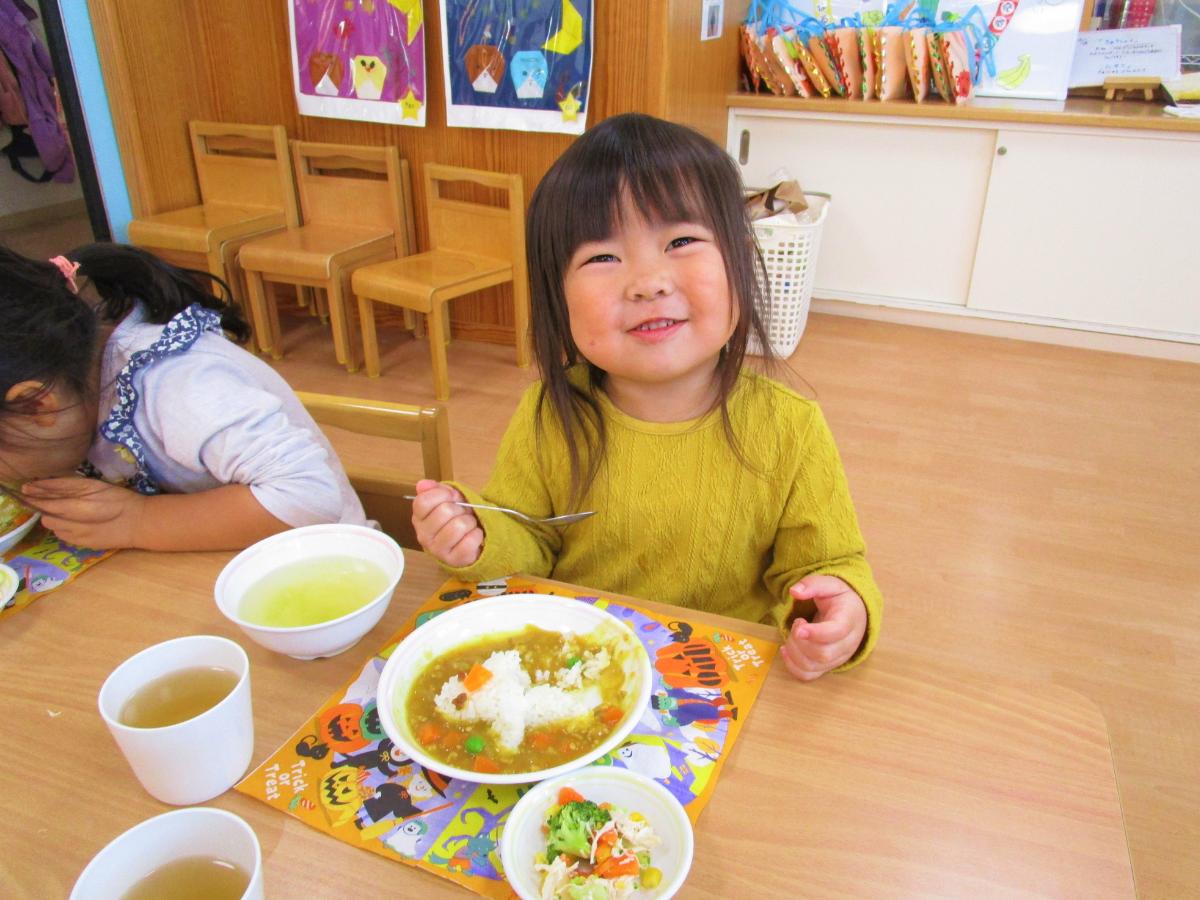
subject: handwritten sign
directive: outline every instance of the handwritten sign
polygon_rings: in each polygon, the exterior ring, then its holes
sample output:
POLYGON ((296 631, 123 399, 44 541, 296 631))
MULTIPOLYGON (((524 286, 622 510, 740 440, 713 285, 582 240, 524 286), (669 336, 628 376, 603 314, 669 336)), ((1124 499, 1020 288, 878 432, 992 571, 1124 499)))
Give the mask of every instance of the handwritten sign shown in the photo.
POLYGON ((1084 32, 1079 34, 1069 83, 1070 87, 1103 86, 1105 79, 1110 77, 1133 76, 1159 77, 1165 80, 1179 78, 1182 34, 1182 25, 1177 24, 1168 26, 1128 29, 1118 29, 1084 32))

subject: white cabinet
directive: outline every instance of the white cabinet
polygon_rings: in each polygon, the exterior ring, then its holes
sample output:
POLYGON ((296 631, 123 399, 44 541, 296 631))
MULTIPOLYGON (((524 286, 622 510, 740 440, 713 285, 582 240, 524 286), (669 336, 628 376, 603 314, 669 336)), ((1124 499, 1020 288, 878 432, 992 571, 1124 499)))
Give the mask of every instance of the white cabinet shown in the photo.
POLYGON ((1059 131, 1001 130, 998 137, 968 303, 973 308, 1079 322, 1200 335, 1200 274, 1196 222, 1200 212, 1200 142, 1161 135, 1100 136, 1059 131))
POLYGON ((879 121, 799 119, 773 111, 736 112, 730 127, 731 151, 737 155, 743 129, 751 134, 742 176, 748 186, 765 187, 774 170, 786 167, 804 188, 832 194, 833 202, 822 238, 815 283, 817 294, 853 298, 907 297, 925 302, 966 305, 972 264, 995 137, 991 129, 919 127, 879 121))
POLYGON ((1200 134, 1086 127, 734 107, 730 109, 727 151, 738 161, 747 186, 764 186, 778 168, 787 168, 806 189, 830 193, 833 199, 820 250, 814 297, 861 303, 1200 343, 1200 280, 1197 276, 1196 220, 1200 212, 1200 134))

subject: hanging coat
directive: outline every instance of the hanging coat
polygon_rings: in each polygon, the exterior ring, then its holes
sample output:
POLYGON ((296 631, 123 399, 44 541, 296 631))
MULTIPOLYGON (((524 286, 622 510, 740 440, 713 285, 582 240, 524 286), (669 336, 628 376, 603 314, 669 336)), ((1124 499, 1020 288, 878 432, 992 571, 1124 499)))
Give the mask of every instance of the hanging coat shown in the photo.
POLYGON ((60 111, 52 64, 46 48, 30 26, 30 21, 37 16, 22 0, 0 0, 0 47, 15 73, 29 122, 29 133, 46 170, 55 182, 68 183, 74 180, 75 166, 69 141, 60 117, 60 111))

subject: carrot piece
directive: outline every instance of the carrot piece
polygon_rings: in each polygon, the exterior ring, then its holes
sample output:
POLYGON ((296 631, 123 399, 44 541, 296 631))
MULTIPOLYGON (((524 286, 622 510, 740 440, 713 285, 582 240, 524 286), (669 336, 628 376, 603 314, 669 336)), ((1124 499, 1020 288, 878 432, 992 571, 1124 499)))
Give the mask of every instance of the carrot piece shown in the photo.
POLYGON ((597 846, 606 845, 610 847, 616 844, 617 838, 617 833, 615 828, 613 828, 600 834, 597 842, 597 846))
POLYGON ((442 746, 448 749, 452 749, 462 744, 466 736, 464 732, 456 730, 450 730, 445 733, 440 742, 442 746))
POLYGON ((600 712, 600 718, 606 724, 612 725, 619 721, 624 715, 624 711, 618 707, 609 705, 603 708, 600 712))
POLYGON ((637 875, 640 871, 640 865, 635 855, 631 854, 625 854, 618 857, 612 857, 596 865, 593 873, 602 878, 612 879, 628 875, 637 875))
POLYGON ((463 688, 467 691, 472 693, 483 687, 494 676, 491 671, 480 664, 476 663, 471 668, 467 674, 462 680, 463 688))
POLYGON ((529 737, 531 747, 535 749, 544 749, 550 747, 553 742, 553 738, 545 732, 533 732, 529 737))
POLYGON ((488 757, 481 754, 475 756, 472 768, 477 772, 494 774, 500 771, 499 765, 488 757))
POLYGON ((569 787, 562 787, 558 794, 558 804, 563 805, 572 802, 583 802, 585 798, 580 793, 569 787))
POLYGON ((442 734, 441 730, 435 723, 427 722, 422 725, 418 731, 418 739, 420 743, 427 746, 437 742, 442 734))

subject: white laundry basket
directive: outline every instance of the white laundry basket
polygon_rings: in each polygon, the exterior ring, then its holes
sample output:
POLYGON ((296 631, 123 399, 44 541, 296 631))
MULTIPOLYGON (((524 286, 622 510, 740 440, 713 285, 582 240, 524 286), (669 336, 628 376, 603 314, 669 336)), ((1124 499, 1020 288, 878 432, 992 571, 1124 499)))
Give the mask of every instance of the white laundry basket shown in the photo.
MULTIPOLYGON (((763 257, 770 290, 770 308, 759 307, 772 351, 776 356, 787 359, 795 351, 805 327, 814 284, 817 258, 823 227, 831 201, 828 195, 805 192, 812 221, 796 224, 775 222, 774 217, 753 222, 752 226, 763 257)), ((752 333, 746 351, 752 355, 762 355, 762 347, 752 333)))

